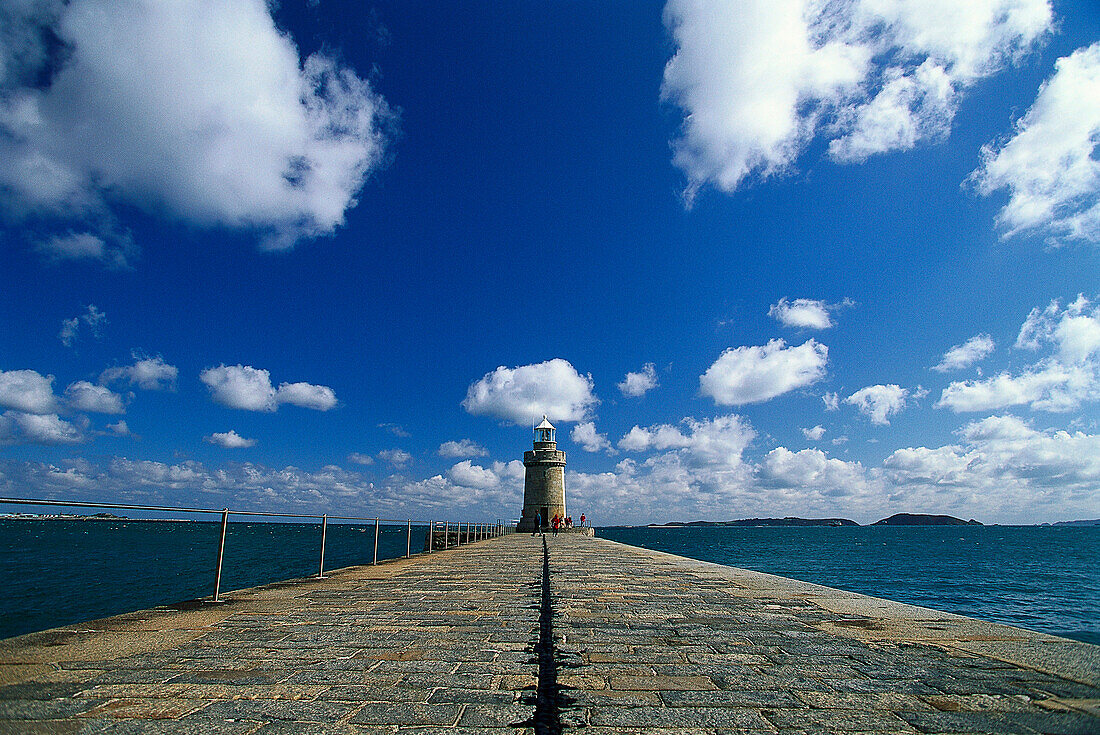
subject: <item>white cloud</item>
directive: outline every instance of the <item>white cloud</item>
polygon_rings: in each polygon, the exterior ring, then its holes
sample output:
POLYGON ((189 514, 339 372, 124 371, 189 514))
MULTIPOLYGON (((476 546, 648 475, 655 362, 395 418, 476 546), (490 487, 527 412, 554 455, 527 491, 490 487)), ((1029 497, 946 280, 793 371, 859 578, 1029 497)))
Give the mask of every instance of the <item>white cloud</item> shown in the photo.
POLYGON ((79 411, 109 414, 120 414, 125 413, 125 407, 122 396, 103 386, 84 381, 78 381, 65 388, 65 399, 69 406, 79 411))
POLYGON ((727 468, 740 466, 742 462, 742 453, 757 435, 747 421, 735 413, 710 419, 699 420, 685 417, 680 423, 686 428, 686 432, 675 426, 664 424, 647 427, 634 426, 617 444, 621 450, 634 452, 657 451, 661 452, 670 451, 683 455, 694 465, 705 465, 727 468))
POLYGON ((134 354, 135 363, 129 366, 108 368, 102 372, 99 378, 100 383, 107 384, 116 381, 127 381, 132 385, 136 385, 144 390, 175 390, 179 370, 174 366, 168 364, 159 356, 152 358, 140 358, 134 354))
POLYGON ((980 167, 970 176, 980 193, 987 195, 1002 189, 1007 190, 1010 199, 997 217, 1006 237, 1029 231, 1048 234, 1053 243, 1076 240, 1100 244, 1100 156, 1097 152, 1100 141, 1100 42, 1057 60, 1054 75, 1043 83, 1032 106, 1016 124, 1013 136, 1004 144, 990 144, 982 147, 980 167))
POLYGON ((1055 520, 1095 516, 1098 509, 1095 488, 1100 479, 1100 435, 1055 430, 1039 431, 1015 416, 993 416, 967 424, 958 433, 962 444, 930 449, 921 447, 896 450, 884 463, 884 477, 895 494, 914 506, 947 508, 958 507, 975 516, 991 515, 999 522, 1035 522, 1037 518, 1055 520))
POLYGON ((244 410, 261 411, 276 411, 275 390, 271 384, 269 371, 241 365, 227 366, 223 364, 216 368, 207 368, 200 373, 200 380, 207 386, 214 401, 227 407, 244 410))
POLYGON ((573 442, 579 444, 584 451, 591 452, 598 452, 603 450, 610 449, 611 445, 606 434, 601 434, 597 432, 594 422, 584 422, 576 425, 571 432, 570 437, 573 442))
POLYGON ((275 393, 275 400, 280 404, 289 404, 320 411, 327 411, 338 405, 334 390, 326 386, 315 385, 302 382, 281 384, 275 393))
POLYGON ((200 373, 200 380, 207 386, 214 401, 230 408, 245 410, 273 412, 283 403, 321 411, 327 411, 336 406, 337 402, 334 391, 329 387, 304 383, 282 383, 277 390, 272 386, 269 371, 244 365, 228 366, 224 365, 214 368, 207 368, 200 373))
POLYGON ((767 454, 758 469, 758 478, 761 483, 793 489, 814 489, 830 493, 847 495, 865 490, 866 482, 865 470, 860 463, 830 458, 819 449, 806 449, 793 452, 784 447, 778 447, 767 454))
POLYGON ((9 410, 0 416, 0 445, 21 444, 35 444, 54 445, 73 444, 85 441, 82 431, 72 423, 61 418, 56 414, 35 414, 9 410))
POLYGON ((0 116, 0 155, 6 162, 0 176, 10 212, 61 214, 75 224, 107 224, 93 232, 65 235, 47 247, 69 256, 102 257, 111 249, 102 236, 113 220, 112 209, 119 201, 170 214, 199 225, 255 228, 263 234, 265 248, 286 248, 299 240, 329 234, 341 223, 368 175, 383 163, 384 129, 393 117, 366 81, 322 51, 301 59, 292 39, 276 27, 267 4, 259 0, 236 0, 211 5, 197 1, 168 3, 80 0, 64 5, 43 2, 45 13, 11 13, 9 36, 22 39, 18 47, 6 49, 4 70, 0 116), (40 39, 54 35, 66 49, 64 56, 40 39), (35 79, 49 73, 49 86, 34 86, 35 79))
POLYGON ((1100 399, 1100 306, 1080 295, 1074 302, 1063 308, 1058 300, 1053 301, 1044 309, 1033 309, 1022 326, 1016 342, 1018 348, 1032 350, 1048 347, 1052 353, 1016 374, 1005 372, 987 379, 951 382, 943 391, 935 407, 945 407, 957 412, 997 410, 1012 406, 1026 405, 1033 409, 1052 411, 1067 411, 1076 409, 1081 403, 1100 399))
POLYGON ((835 326, 829 312, 837 307, 823 301, 801 298, 790 301, 785 296, 770 307, 768 315, 780 321, 784 326, 796 328, 826 329, 835 326))
POLYGON ((356 452, 352 452, 347 456, 348 461, 362 465, 370 465, 374 464, 374 458, 367 454, 356 452))
POLYGON ((44 376, 32 370, 20 370, 4 371, 0 370, 0 408, 9 408, 20 412, 32 414, 48 414, 57 411, 57 400, 53 393, 52 384, 55 376, 50 375, 44 376))
POLYGON ((624 395, 632 397, 640 397, 650 390, 658 386, 656 372, 654 363, 646 363, 640 372, 628 372, 625 376, 623 381, 616 385, 624 395))
MULTIPOLYGON (((115 231, 109 227, 104 227, 104 232, 100 235, 89 232, 75 233, 71 231, 63 235, 55 235, 36 243, 35 249, 49 260, 56 262, 72 260, 90 260, 99 261, 109 268, 120 269, 128 268, 136 254, 136 248, 129 233, 115 231)), ((2 111, 0 111, 0 129, 3 129, 2 111)))
POLYGON ((880 425, 889 425, 888 416, 895 415, 905 408, 910 391, 895 384, 868 386, 857 391, 844 400, 844 403, 855 406, 875 424, 880 425))
POLYGON ((796 347, 787 347, 783 339, 773 339, 764 346, 744 346, 725 350, 715 363, 700 378, 701 392, 720 405, 739 405, 765 401, 792 390, 810 385, 824 377, 828 348, 812 339, 796 347))
POLYGON ((447 441, 442 443, 437 451, 440 456, 456 458, 461 457, 475 457, 488 455, 488 450, 469 439, 463 439, 458 441, 447 441))
POLYGON ((105 428, 106 428, 108 434, 115 437, 124 437, 133 436, 125 420, 120 420, 113 424, 107 424, 105 428))
POLYGON ((811 428, 800 428, 801 432, 807 440, 818 441, 822 439, 826 432, 825 428, 819 424, 811 428))
POLYGON ((455 464, 447 473, 448 478, 456 484, 464 487, 481 488, 492 488, 500 485, 501 481, 494 471, 474 464, 468 459, 455 464))
POLYGON ((995 345, 989 334, 979 334, 969 339, 963 344, 953 346, 944 353, 940 363, 930 369, 940 372, 947 372, 966 368, 983 359, 993 352, 995 345))
POLYGON ((377 424, 377 428, 382 428, 396 436, 403 438, 407 438, 412 435, 403 427, 398 424, 390 422, 385 422, 377 424))
POLYGON ((408 464, 412 459, 412 455, 402 449, 396 448, 394 449, 378 451, 378 457, 396 467, 402 467, 408 464))
POLYGON ((257 440, 241 437, 234 429, 227 432, 216 432, 203 438, 205 442, 232 449, 239 448, 248 448, 256 445, 257 440))
POLYGON ((834 411, 839 410, 839 395, 835 392, 826 392, 822 397, 826 412, 827 411, 834 411))
POLYGON ((592 377, 579 374, 567 360, 557 358, 545 362, 513 368, 499 367, 471 385, 461 405, 470 413, 476 415, 491 415, 519 425, 527 424, 539 419, 545 414, 553 421, 577 422, 585 420, 598 400, 593 393, 592 377))
POLYGON ((63 321, 62 326, 58 336, 64 346, 71 347, 78 335, 81 323, 85 324, 94 338, 98 339, 101 335, 103 327, 106 323, 106 315, 93 304, 89 304, 85 309, 85 313, 63 321))
POLYGON ((787 172, 816 135, 825 135, 835 161, 857 161, 880 152, 910 148, 922 141, 945 137, 963 93, 975 81, 995 73, 1030 50, 1052 26, 1052 12, 1048 0, 975 0, 963 3, 944 0, 917 3, 894 0, 747 0, 733 3, 720 0, 668 0, 663 19, 677 47, 665 70, 661 97, 683 109, 684 120, 679 137, 673 142, 674 164, 686 173, 688 201, 706 184, 731 193, 752 176, 766 177, 787 172))

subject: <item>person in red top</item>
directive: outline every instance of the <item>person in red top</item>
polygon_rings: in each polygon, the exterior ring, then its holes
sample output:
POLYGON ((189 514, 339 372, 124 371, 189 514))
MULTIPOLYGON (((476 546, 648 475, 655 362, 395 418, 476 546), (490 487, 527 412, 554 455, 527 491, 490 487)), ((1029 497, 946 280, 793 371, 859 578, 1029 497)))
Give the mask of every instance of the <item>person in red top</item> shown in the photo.
POLYGON ((556 536, 558 532, 561 521, 559 515, 555 514, 552 521, 552 531, 554 536, 556 536))
POLYGON ((580 523, 581 527, 584 527, 586 518, 584 514, 582 514, 580 518, 580 523))

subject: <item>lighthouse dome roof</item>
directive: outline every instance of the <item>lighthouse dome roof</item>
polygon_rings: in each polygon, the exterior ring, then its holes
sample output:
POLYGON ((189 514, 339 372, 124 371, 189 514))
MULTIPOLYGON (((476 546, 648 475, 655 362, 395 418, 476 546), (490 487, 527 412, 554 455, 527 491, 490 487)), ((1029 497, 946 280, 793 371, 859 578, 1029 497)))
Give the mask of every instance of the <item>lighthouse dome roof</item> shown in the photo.
POLYGON ((556 429, 548 420, 547 416, 545 414, 542 421, 539 425, 535 427, 536 430, 541 429, 556 429))

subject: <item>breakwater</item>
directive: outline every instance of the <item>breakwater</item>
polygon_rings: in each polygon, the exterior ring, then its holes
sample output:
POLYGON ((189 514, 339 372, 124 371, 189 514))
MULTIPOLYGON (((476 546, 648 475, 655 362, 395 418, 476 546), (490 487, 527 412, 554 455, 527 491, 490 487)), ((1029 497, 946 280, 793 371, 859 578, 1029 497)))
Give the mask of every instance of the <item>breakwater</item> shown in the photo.
POLYGON ((540 538, 520 534, 495 538, 446 552, 339 570, 325 580, 307 579, 234 592, 226 604, 187 610, 158 608, 0 642, 0 717, 14 731, 275 732, 389 732, 393 726, 459 731, 552 732, 584 727, 593 734, 674 728, 679 734, 723 731, 1100 732, 1100 647, 749 571, 730 568, 578 535, 540 538))
POLYGON ((625 543, 735 567, 744 568, 1026 628, 1100 644, 1100 527, 978 526, 938 526, 910 527, 865 526, 837 528, 629 528, 601 529, 601 536, 625 543))

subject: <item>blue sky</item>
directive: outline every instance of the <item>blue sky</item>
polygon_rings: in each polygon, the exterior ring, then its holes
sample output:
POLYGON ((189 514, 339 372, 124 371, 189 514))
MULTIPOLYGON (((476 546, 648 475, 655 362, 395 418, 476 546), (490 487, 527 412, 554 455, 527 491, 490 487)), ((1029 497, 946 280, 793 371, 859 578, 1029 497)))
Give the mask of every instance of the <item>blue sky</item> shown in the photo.
POLYGON ((569 508, 605 524, 769 516, 845 516, 865 523, 902 510, 1025 523, 1100 516, 1100 12, 1093 3, 1036 0, 614 3, 222 3, 9 3, 0 12, 0 357, 0 492, 16 496, 423 517, 516 518, 531 421, 549 413, 567 455, 569 508))

